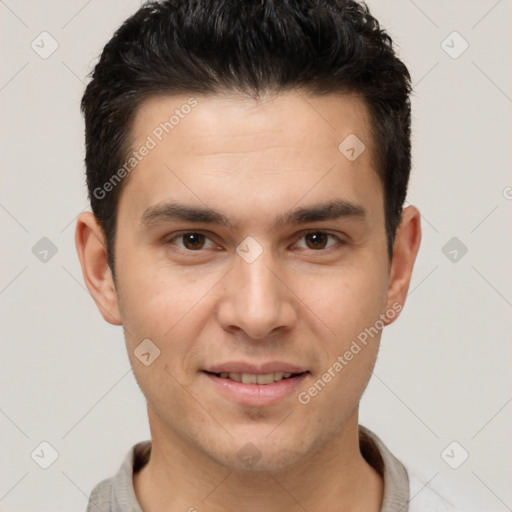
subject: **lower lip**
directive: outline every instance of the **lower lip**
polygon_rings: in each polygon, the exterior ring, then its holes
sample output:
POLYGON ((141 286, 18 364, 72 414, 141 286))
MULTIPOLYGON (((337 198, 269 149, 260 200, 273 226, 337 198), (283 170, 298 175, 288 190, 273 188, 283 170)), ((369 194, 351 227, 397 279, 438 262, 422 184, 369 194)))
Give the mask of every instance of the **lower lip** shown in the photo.
POLYGON ((309 373, 305 373, 269 384, 246 384, 229 379, 219 377, 210 373, 202 372, 224 395, 231 399, 236 401, 242 405, 255 406, 268 406, 276 403, 292 394, 296 388, 306 377, 309 373))

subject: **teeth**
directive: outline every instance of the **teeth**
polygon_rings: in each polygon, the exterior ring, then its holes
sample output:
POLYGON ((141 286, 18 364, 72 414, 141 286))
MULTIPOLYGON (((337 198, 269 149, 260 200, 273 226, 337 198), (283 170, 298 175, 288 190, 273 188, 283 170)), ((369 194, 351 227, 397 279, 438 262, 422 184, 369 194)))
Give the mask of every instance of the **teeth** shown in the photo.
POLYGON ((257 378, 257 383, 260 384, 269 384, 273 382, 274 382, 274 374, 264 374, 262 375, 258 375, 257 378))
POLYGON ((246 384, 270 384, 291 377, 292 373, 277 372, 273 373, 264 374, 256 375, 257 374, 242 373, 230 372, 232 373, 223 372, 218 375, 222 378, 229 379, 246 384))
POLYGON ((256 384, 257 382, 258 376, 254 374, 242 373, 241 376, 242 383, 247 384, 256 384))

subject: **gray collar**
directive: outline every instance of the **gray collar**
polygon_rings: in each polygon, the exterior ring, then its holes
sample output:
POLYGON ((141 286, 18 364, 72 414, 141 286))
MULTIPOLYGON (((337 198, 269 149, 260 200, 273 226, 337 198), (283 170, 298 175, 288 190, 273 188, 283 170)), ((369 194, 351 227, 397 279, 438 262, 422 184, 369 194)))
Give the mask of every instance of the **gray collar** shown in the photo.
POLYGON ((410 493, 408 476, 404 465, 392 454, 379 437, 364 427, 360 425, 359 429, 360 449, 362 454, 365 459, 380 475, 383 479, 384 483, 383 500, 380 512, 408 512, 409 506, 408 507, 410 493))

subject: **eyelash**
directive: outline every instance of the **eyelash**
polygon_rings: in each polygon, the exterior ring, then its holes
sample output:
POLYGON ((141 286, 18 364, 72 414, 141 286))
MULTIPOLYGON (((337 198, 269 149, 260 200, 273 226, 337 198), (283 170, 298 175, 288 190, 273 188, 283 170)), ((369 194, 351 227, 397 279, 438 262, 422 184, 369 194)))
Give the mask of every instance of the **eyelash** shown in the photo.
MULTIPOLYGON (((324 234, 328 236, 337 240, 337 244, 327 248, 315 250, 316 249, 304 249, 310 251, 314 253, 329 253, 334 250, 336 250, 340 246, 346 244, 344 240, 333 234, 326 231, 318 230, 308 230, 310 231, 303 232, 300 237, 299 240, 310 234, 324 234)), ((201 231, 183 231, 183 232, 176 234, 171 238, 166 239, 164 242, 165 245, 173 245, 172 242, 177 239, 179 239, 188 234, 199 234, 204 236, 211 241, 207 234, 201 231)), ((203 252, 204 249, 199 249, 195 251, 186 248, 178 247, 180 251, 190 254, 203 252)))

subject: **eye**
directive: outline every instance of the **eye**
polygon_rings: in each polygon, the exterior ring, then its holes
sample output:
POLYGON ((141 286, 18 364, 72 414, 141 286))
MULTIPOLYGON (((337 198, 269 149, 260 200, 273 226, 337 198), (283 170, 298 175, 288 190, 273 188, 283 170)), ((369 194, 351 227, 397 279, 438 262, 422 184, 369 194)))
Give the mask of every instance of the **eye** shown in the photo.
POLYGON ((315 251, 328 250, 337 244, 326 247, 329 238, 336 240, 340 244, 344 243, 341 239, 334 235, 323 231, 310 231, 303 234, 301 238, 302 239, 306 240, 307 249, 311 249, 315 251))
MULTIPOLYGON (((216 246, 214 242, 203 233, 194 231, 178 233, 163 242, 167 245, 176 245, 180 250, 188 252, 199 252, 204 249, 211 249, 216 246)), ((317 252, 324 251, 328 251, 337 245, 345 243, 338 237, 326 231, 310 231, 305 233, 301 236, 301 240, 305 240, 305 246, 295 245, 295 247, 302 249, 309 249, 317 252), (329 239, 335 241, 329 245, 329 239)))
POLYGON ((205 235, 199 232, 183 232, 183 233, 176 235, 169 239, 164 243, 169 244, 174 244, 175 239, 184 242, 181 246, 177 244, 179 248, 188 251, 198 251, 205 248, 205 242, 209 240, 212 245, 214 245, 212 241, 205 235))

